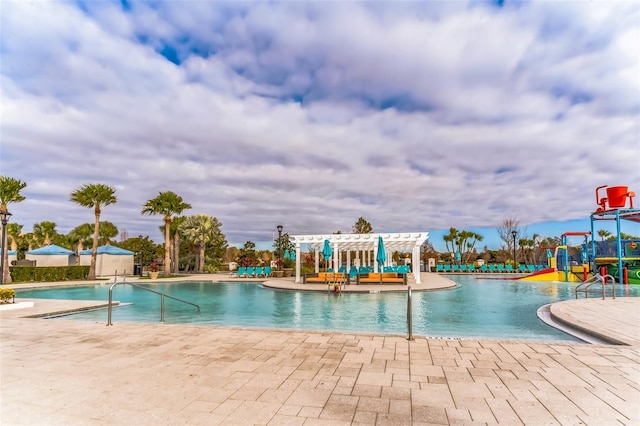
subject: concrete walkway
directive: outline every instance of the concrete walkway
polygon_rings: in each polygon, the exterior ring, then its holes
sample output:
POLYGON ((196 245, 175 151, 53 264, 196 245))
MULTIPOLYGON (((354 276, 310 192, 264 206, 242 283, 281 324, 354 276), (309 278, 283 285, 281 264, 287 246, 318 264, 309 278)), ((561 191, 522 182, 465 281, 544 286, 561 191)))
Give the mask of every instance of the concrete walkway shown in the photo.
POLYGON ((83 321, 22 318, 26 315, 62 308, 65 302, 38 300, 33 308, 0 312, 0 425, 169 424, 243 425, 256 424, 332 425, 349 424, 407 425, 412 424, 493 424, 640 425, 640 348, 637 329, 640 298, 622 298, 604 301, 597 299, 562 302, 551 307, 556 316, 590 330, 627 340, 628 346, 486 340, 427 339, 421 336, 410 342, 402 336, 239 329, 202 326, 116 323, 113 327, 83 321))

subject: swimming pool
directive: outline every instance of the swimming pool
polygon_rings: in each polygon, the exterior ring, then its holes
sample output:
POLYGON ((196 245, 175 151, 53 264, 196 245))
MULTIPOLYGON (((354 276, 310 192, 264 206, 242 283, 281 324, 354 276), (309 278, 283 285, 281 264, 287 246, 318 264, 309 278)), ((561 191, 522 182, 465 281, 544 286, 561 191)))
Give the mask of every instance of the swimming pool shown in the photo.
MULTIPOLYGON (((322 293, 282 291, 264 288, 257 283, 225 282, 148 283, 148 287, 198 304, 202 307, 199 315, 192 306, 165 299, 165 322, 170 323, 186 323, 222 326, 256 327, 304 330, 367 332, 385 334, 407 334, 406 314, 407 298, 406 293, 350 294, 337 295, 322 293)), ((478 338, 482 337, 502 339, 578 341, 574 338, 538 320, 536 312, 541 305, 574 298, 575 284, 565 283, 518 282, 501 280, 476 279, 472 276, 452 277, 460 285, 453 289, 413 293, 413 334, 436 337, 478 338)), ((114 299, 131 305, 113 308, 113 322, 159 322, 159 296, 123 284, 114 289, 114 299)), ((108 300, 109 283, 92 286, 18 291, 18 297, 87 300, 108 300)), ((64 318, 106 322, 107 310, 80 313, 64 318)), ((629 290, 638 293, 636 287, 629 290)))

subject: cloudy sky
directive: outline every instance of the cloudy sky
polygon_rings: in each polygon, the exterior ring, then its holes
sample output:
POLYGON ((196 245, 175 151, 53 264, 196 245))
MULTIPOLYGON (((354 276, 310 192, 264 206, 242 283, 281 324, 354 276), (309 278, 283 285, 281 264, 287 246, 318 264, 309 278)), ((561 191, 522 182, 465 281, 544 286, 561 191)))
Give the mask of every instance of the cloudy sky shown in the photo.
MULTIPOLYGON (((432 231, 437 247, 444 228, 481 230, 490 246, 504 217, 515 217, 531 231, 549 236, 572 230, 588 230, 589 214, 595 207, 595 187, 602 185, 627 185, 640 194, 640 5, 636 2, 359 2, 75 1, 56 2, 8 0, 1 3, 1 82, 0 173, 26 181, 25 202, 11 206, 13 219, 30 231, 34 222, 54 221, 62 234, 92 219, 92 212, 68 201, 70 192, 85 183, 104 183, 117 188, 118 203, 105 208, 102 217, 132 235, 147 234, 160 243, 160 218, 140 215, 142 204, 162 191, 173 190, 194 207, 185 214, 205 213, 218 218, 232 246, 251 240, 267 247, 275 226, 281 223, 290 234, 348 232, 361 215, 372 223, 375 232, 432 231)), ((625 231, 640 234, 638 225, 625 231)))

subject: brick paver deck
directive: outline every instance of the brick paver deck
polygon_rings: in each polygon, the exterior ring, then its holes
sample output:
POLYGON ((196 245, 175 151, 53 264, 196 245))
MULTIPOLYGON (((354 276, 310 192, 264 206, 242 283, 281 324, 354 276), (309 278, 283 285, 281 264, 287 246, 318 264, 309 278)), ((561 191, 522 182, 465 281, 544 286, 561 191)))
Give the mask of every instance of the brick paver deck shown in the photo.
MULTIPOLYGON (((635 337, 628 346, 486 340, 454 340, 417 338, 411 342, 402 336, 241 329, 184 325, 116 323, 113 327, 83 321, 22 318, 14 310, 0 312, 0 421, 1 425, 168 424, 244 425, 253 424, 335 425, 346 424, 402 425, 407 424, 488 424, 629 425, 640 424, 640 348, 634 326, 621 333, 635 337)), ((639 299, 620 298, 608 305, 593 307, 603 301, 592 299, 579 304, 560 302, 565 321, 577 317, 585 328, 591 323, 595 328, 617 316, 638 324, 639 299)), ((38 301, 33 309, 46 310, 47 301, 38 301)))

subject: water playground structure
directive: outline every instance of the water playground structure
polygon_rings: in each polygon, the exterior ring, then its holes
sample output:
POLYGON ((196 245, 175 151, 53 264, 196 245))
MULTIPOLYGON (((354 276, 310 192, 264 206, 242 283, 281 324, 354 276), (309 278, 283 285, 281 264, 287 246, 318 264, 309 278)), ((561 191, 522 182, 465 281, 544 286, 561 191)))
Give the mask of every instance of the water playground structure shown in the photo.
POLYGON ((561 236, 561 243, 551 254, 551 249, 547 249, 548 268, 520 278, 518 280, 533 281, 546 281, 585 282, 596 274, 603 276, 609 275, 615 278, 619 283, 640 284, 640 241, 632 240, 622 240, 621 235, 621 221, 640 222, 640 209, 634 208, 633 203, 634 192, 629 191, 628 187, 624 186, 609 187, 607 185, 596 188, 596 203, 598 207, 590 216, 591 232, 567 232, 561 236), (603 241, 595 241, 595 222, 603 220, 616 221, 616 231, 615 240, 603 241), (580 252, 571 255, 569 241, 570 237, 581 237, 580 252), (606 197, 601 194, 606 187, 606 197))

